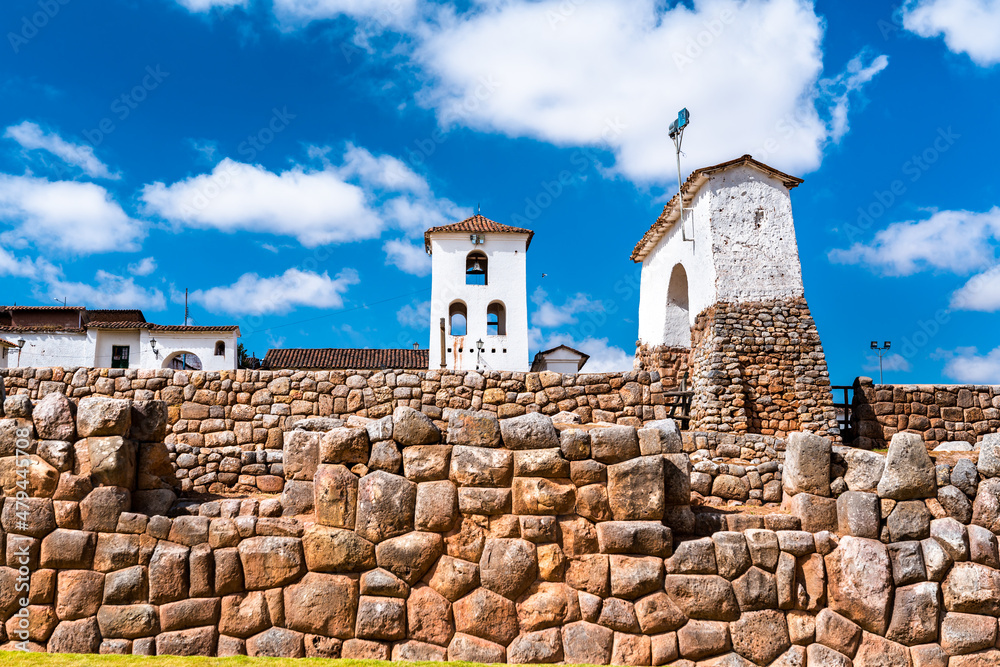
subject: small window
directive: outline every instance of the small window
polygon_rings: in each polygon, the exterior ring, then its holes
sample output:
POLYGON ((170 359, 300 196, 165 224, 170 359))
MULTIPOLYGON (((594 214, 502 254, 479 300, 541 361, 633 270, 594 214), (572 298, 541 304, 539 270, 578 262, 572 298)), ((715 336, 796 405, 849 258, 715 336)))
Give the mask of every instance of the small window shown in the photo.
POLYGON ((486 285, 488 281, 488 263, 485 253, 474 251, 467 256, 466 267, 466 285, 486 285))
POLYGON ((494 302, 488 306, 487 313, 487 335, 495 336, 500 335, 506 335, 505 316, 505 308, 503 304, 499 302, 494 302))
POLYGON ((218 341, 215 345, 215 356, 225 356, 225 350, 226 346, 224 341, 218 341))
POLYGON ((121 368, 125 369, 129 368, 129 361, 130 347, 126 345, 122 346, 116 345, 112 345, 112 357, 111 368, 121 368))
POLYGON ((463 336, 467 335, 467 312, 466 305, 459 301, 455 301, 449 308, 450 335, 455 336, 463 336))

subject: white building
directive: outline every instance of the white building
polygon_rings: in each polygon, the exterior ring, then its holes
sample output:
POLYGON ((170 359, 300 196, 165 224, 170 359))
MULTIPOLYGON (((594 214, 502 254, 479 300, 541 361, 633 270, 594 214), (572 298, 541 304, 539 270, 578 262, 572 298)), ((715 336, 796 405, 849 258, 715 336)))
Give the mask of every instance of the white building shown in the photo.
POLYGON ((575 374, 580 372, 589 358, 587 354, 566 345, 560 345, 553 348, 536 353, 530 369, 533 372, 548 371, 565 374, 575 374))
POLYGON ((430 367, 458 370, 494 370, 527 371, 529 366, 526 278, 526 254, 533 235, 530 230, 507 226, 477 215, 457 223, 428 229, 425 235, 425 248, 432 258, 432 293, 430 313, 430 367))
POLYGON ((234 325, 211 326, 160 325, 147 322, 140 310, 90 310, 80 307, 64 307, 0 306, 0 342, 6 354, 0 365, 8 367, 55 367, 140 368, 150 369, 171 368, 213 371, 236 369, 239 328, 234 325))
POLYGON ((718 302, 746 303, 803 297, 804 292, 789 191, 802 183, 801 179, 787 175, 745 155, 735 160, 694 171, 683 186, 683 225, 678 222, 679 216, 676 195, 667 205, 659 218, 638 243, 632 255, 633 261, 642 262, 639 316, 639 340, 650 346, 691 347, 691 327, 699 313, 718 302))

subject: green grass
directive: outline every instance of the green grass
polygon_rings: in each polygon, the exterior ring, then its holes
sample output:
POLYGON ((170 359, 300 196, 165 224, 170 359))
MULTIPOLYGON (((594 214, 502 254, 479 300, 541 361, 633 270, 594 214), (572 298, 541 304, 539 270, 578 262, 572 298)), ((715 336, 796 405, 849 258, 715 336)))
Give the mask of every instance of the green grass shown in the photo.
MULTIPOLYGON (((404 665, 418 667, 483 667, 480 663, 460 662, 418 662, 408 663, 371 660, 355 660, 307 658, 252 658, 244 656, 221 658, 163 656, 154 657, 125 655, 63 654, 0 652, 0 667, 131 667, 137 665, 141 667, 400 667, 404 665)), ((561 667, 588 667, 584 666, 565 665, 561 667)))

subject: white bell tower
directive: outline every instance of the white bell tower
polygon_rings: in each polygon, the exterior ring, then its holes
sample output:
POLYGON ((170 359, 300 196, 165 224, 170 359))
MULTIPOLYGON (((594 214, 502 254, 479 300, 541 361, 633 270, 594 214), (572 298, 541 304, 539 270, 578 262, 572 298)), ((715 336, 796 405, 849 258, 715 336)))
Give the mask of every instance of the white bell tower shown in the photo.
POLYGON ((528 371, 529 364, 526 283, 526 253, 533 235, 533 231, 500 224, 478 214, 458 223, 432 228, 425 232, 425 248, 432 258, 432 284, 429 369, 528 371))

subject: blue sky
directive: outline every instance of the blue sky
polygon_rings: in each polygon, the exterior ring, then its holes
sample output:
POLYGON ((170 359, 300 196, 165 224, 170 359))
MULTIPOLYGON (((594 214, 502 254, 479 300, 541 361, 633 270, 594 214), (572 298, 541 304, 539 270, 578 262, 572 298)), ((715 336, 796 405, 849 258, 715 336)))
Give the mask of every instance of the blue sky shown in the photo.
POLYGON ((0 269, 6 302, 142 308, 152 322, 181 323, 184 289, 190 289, 192 318, 199 324, 239 323, 247 348, 261 356, 270 347, 396 347, 428 342, 429 263, 422 249, 422 231, 474 213, 537 231, 527 261, 533 349, 565 342, 592 354, 591 370, 629 368, 636 338, 639 270, 628 254, 677 186, 667 125, 682 105, 693 113, 685 141, 685 170, 749 154, 806 180, 792 195, 807 297, 820 330, 835 384, 878 371, 868 341, 892 340, 886 382, 1000 382, 1000 348, 995 332, 1000 304, 1000 207, 995 153, 1000 146, 1000 5, 992 0, 916 0, 903 4, 762 0, 661 3, 650 0, 481 0, 456 4, 410 0, 9 0, 0 8, 0 269))

